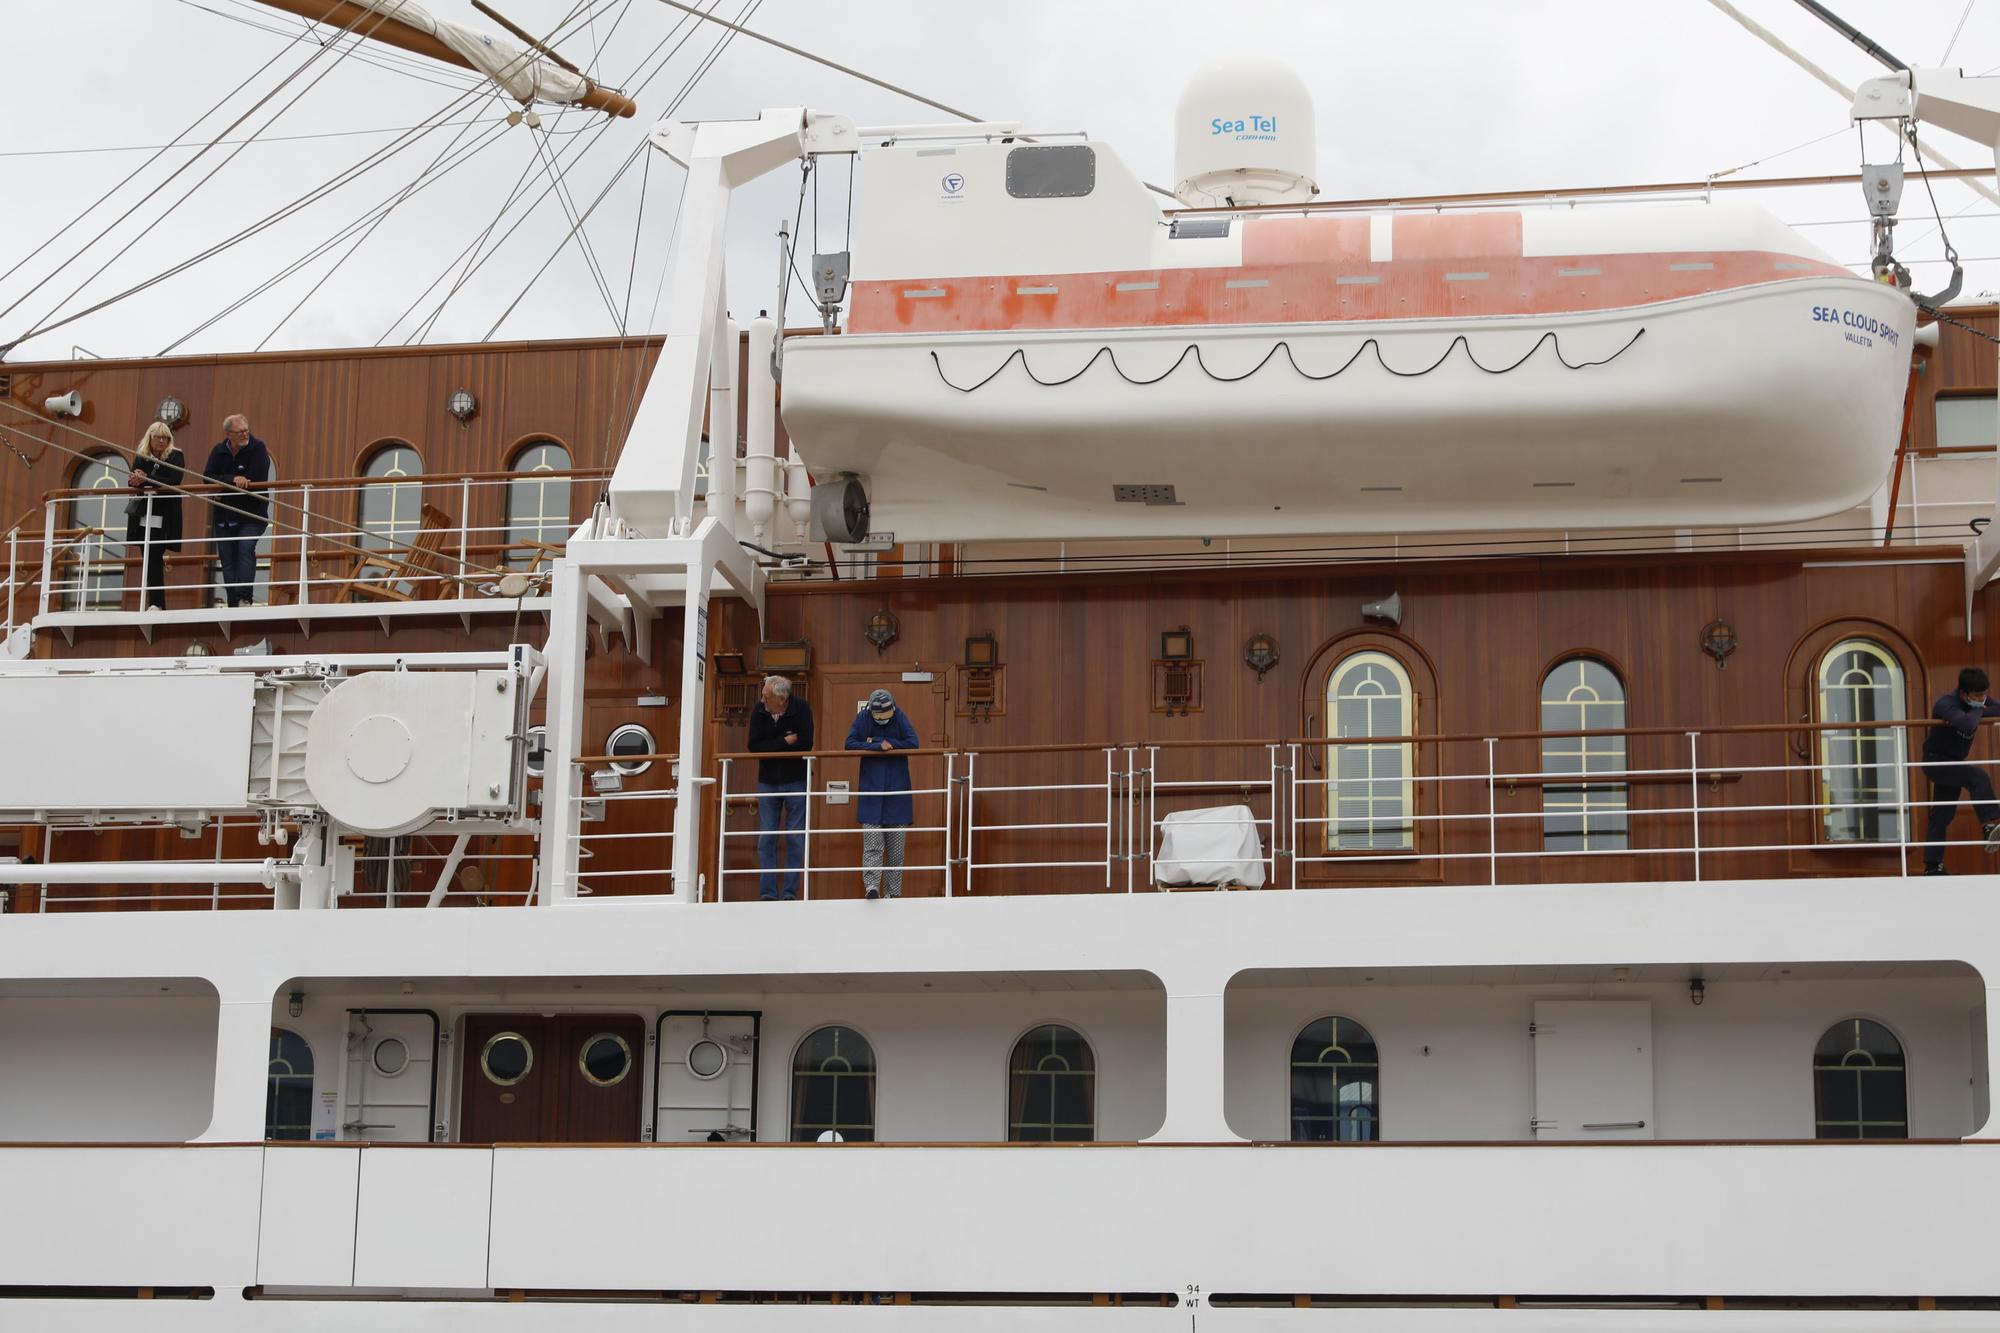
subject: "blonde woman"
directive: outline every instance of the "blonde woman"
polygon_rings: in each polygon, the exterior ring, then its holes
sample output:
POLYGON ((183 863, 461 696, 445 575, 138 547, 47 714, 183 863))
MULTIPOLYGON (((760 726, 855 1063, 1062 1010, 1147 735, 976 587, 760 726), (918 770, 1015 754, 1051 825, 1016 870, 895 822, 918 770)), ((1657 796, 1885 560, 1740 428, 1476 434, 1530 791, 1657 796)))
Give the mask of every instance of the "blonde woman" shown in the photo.
POLYGON ((180 489, 186 485, 185 454, 174 443, 173 431, 164 423, 155 421, 148 428, 133 457, 129 478, 134 495, 127 507, 127 547, 143 551, 144 581, 141 595, 143 609, 165 610, 165 563, 167 551, 180 551, 182 536, 182 501, 180 489))

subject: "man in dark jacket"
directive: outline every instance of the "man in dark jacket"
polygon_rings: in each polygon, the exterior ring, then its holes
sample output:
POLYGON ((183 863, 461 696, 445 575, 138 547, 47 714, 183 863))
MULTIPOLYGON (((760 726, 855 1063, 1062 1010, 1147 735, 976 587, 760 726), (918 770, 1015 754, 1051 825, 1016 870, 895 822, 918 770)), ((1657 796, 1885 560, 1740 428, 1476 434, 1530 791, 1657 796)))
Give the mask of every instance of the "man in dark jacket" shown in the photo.
POLYGON ((845 749, 871 752, 859 765, 857 817, 863 829, 862 875, 866 899, 899 897, 907 827, 914 821, 909 760, 893 751, 918 749, 919 741, 914 729, 886 689, 873 690, 864 709, 856 715, 845 742, 845 749))
POLYGON ((268 523, 268 500, 248 487, 271 480, 271 459, 263 441, 252 435, 247 418, 238 413, 224 419, 225 438, 212 449, 202 473, 207 481, 234 489, 212 500, 212 536, 220 569, 220 581, 231 607, 252 603, 256 578, 256 545, 268 523))
POLYGON ((1931 713, 1938 723, 1927 732, 1921 751, 1923 768, 1933 787, 1923 854, 1926 875, 1943 875, 1944 843, 1962 791, 1969 794, 1986 836, 1986 849, 1990 852, 2000 849, 2000 804, 1996 804, 1993 782, 1985 768, 1966 763, 1980 724, 1985 717, 2000 716, 2000 704, 1989 697, 1989 677, 1980 667, 1961 670, 1956 691, 1938 698, 1931 713))
MULTIPOLYGON (((760 759, 758 767, 760 898, 765 901, 794 899, 798 896, 799 870, 803 865, 808 763, 803 757, 760 759)), ((774 674, 765 678, 758 703, 751 715, 747 748, 753 753, 794 754, 813 750, 814 720, 805 701, 793 697, 791 680, 774 674)))

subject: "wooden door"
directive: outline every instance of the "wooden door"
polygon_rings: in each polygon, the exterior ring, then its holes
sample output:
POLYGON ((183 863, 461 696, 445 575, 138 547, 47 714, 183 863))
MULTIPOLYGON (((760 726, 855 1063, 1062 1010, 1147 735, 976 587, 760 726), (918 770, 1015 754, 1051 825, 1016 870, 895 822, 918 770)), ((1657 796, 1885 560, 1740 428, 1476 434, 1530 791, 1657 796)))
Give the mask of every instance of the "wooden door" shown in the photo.
POLYGON ((642 1087, 639 1058, 645 1046, 642 1020, 630 1015, 476 1015, 466 1018, 462 1075, 461 1142, 637 1142, 641 1125, 642 1087))
MULTIPOLYGON (((886 688, 910 721, 923 749, 940 749, 950 745, 950 712, 945 673, 939 670, 932 681, 904 682, 903 675, 918 668, 891 663, 878 666, 832 667, 817 673, 816 745, 821 750, 839 750, 870 692, 886 688)), ((812 828, 829 832, 814 835, 810 858, 814 871, 811 897, 856 898, 862 896, 860 827, 853 792, 858 786, 858 756, 854 759, 838 758, 816 762, 813 787, 823 791, 829 781, 848 783, 851 795, 841 804, 822 796, 812 801, 812 828)), ((906 896, 942 896, 945 840, 941 830, 945 821, 945 760, 940 756, 918 756, 909 759, 912 789, 920 793, 913 798, 913 820, 906 838, 905 865, 931 868, 906 871, 901 892, 906 896)))

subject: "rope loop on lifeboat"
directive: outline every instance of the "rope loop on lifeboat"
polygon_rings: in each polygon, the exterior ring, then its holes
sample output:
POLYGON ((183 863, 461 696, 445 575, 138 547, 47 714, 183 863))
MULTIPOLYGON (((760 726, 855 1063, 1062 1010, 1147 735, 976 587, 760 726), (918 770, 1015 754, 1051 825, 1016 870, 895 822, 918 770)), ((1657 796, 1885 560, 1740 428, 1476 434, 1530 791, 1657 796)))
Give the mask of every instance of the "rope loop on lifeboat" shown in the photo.
POLYGON ((1120 366, 1114 349, 1108 344, 1100 346, 1080 368, 1066 377, 1044 380, 1029 366, 1026 347, 1016 347, 992 372, 969 386, 956 383, 944 372, 938 351, 928 352, 941 383, 961 393, 974 393, 990 384, 1012 363, 1018 360, 1024 373, 1039 387, 1063 387, 1083 377, 1101 359, 1107 359, 1114 373, 1127 383, 1143 388, 1164 381, 1192 357, 1198 369, 1209 378, 1220 383, 1238 383, 1262 371, 1281 350, 1294 373, 1311 382, 1323 382, 1343 374, 1371 349, 1380 368, 1397 378, 1418 378, 1439 370, 1455 351, 1463 348, 1466 361, 1485 374, 1502 375, 1520 368, 1546 345, 1551 346, 1560 365, 1573 371, 1611 364, 1632 347, 1647 331, 1642 326, 1616 351, 1605 357, 1572 363, 1563 353, 1557 330, 1546 330, 1524 354, 1506 366, 1487 366, 1476 357, 1465 334, 1456 335, 1444 351, 1431 365, 1415 370, 1401 370, 1387 364, 1377 337, 1368 336, 1346 361, 1331 371, 1315 374, 1300 367, 1287 340, 1278 340, 1254 366, 1238 375, 1220 375, 1206 366, 1199 343, 1188 343, 1165 371, 1149 378, 1135 378, 1120 366))

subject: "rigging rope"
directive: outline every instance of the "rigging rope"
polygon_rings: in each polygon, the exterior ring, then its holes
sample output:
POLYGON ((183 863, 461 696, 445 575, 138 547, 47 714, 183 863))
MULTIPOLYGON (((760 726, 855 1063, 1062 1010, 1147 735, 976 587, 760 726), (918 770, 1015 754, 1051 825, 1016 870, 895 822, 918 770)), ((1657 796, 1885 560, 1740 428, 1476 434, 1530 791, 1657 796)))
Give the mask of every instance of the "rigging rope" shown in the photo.
POLYGON ((1126 383, 1143 388, 1165 380, 1192 356, 1198 369, 1218 383, 1237 383, 1256 375, 1282 350, 1295 373, 1311 382, 1324 382, 1347 372, 1365 352, 1373 350, 1379 367, 1398 378, 1419 378, 1440 369, 1456 350, 1463 349, 1467 362, 1488 375, 1503 375, 1520 368, 1545 345, 1552 346, 1557 360, 1566 369, 1574 371, 1611 364, 1632 347, 1646 333, 1643 325, 1616 351, 1600 359, 1571 363, 1562 351, 1557 330, 1546 330, 1526 352, 1508 366, 1490 367, 1480 362, 1470 347, 1467 335, 1457 334, 1436 361, 1420 370, 1399 370, 1385 362, 1378 339, 1369 335, 1340 367, 1322 374, 1310 373, 1298 365, 1288 340, 1279 339, 1252 368, 1237 375, 1220 375, 1206 366, 1199 343, 1188 343, 1167 370, 1150 378, 1135 378, 1124 371, 1112 346, 1102 344, 1078 370, 1061 379, 1043 380, 1027 362, 1026 347, 1016 347, 992 372, 974 384, 960 386, 944 372, 939 354, 933 349, 928 355, 941 382, 960 393, 969 395, 989 385, 1016 359, 1030 380, 1043 388, 1067 386, 1084 376, 1100 359, 1107 359, 1112 369, 1126 383))

